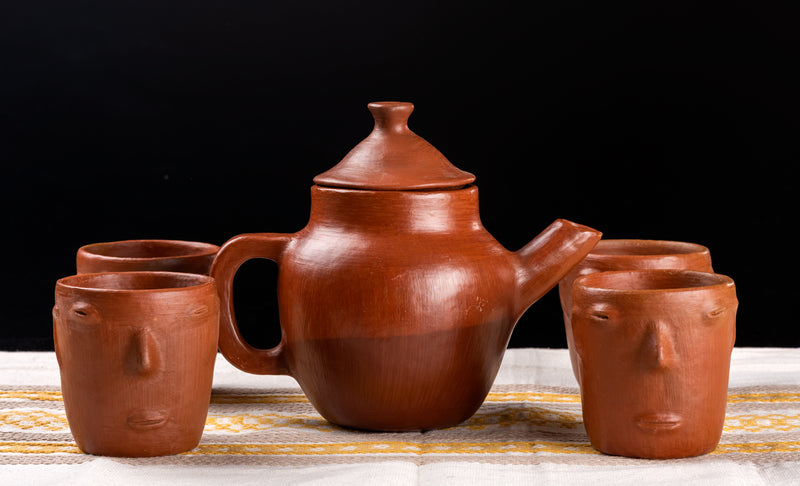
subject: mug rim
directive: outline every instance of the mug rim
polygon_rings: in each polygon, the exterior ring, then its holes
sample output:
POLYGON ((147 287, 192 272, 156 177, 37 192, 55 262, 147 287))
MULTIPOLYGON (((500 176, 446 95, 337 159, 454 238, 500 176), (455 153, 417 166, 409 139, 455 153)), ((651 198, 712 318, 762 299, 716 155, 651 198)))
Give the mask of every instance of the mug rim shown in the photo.
POLYGON ((113 261, 146 261, 181 258, 211 256, 218 252, 221 247, 211 243, 187 240, 165 239, 129 239, 123 240, 91 243, 82 246, 78 249, 78 253, 91 258, 113 261), (131 246, 146 244, 148 243, 162 245, 166 248, 186 251, 153 256, 129 256, 106 253, 126 246, 131 246))
POLYGON ((165 292, 179 292, 200 289, 204 287, 215 285, 215 278, 205 275, 186 272, 152 271, 127 271, 123 272, 101 272, 78 274, 63 277, 57 280, 55 288, 74 291, 125 294, 147 294, 165 292), (138 280, 155 278, 160 279, 169 284, 161 285, 150 285, 139 288, 135 285, 138 280), (122 283, 123 286, 118 287, 101 285, 102 281, 113 283, 122 283), (178 283, 188 283, 188 285, 174 285, 178 283), (123 285, 127 282, 134 285, 123 285))
POLYGON ((708 247, 698 243, 673 240, 645 239, 601 239, 588 255, 594 258, 623 258, 640 259, 697 254, 710 255, 708 247))
POLYGON ((575 280, 573 287, 580 287, 585 292, 597 292, 640 295, 685 292, 734 287, 734 282, 732 278, 722 274, 689 270, 659 269, 642 269, 638 270, 626 270, 599 272, 588 274, 580 277, 575 280), (644 282, 649 282, 656 278, 662 279, 670 279, 675 285, 648 287, 639 287, 618 285, 623 282, 632 282, 632 277, 637 278, 644 282))

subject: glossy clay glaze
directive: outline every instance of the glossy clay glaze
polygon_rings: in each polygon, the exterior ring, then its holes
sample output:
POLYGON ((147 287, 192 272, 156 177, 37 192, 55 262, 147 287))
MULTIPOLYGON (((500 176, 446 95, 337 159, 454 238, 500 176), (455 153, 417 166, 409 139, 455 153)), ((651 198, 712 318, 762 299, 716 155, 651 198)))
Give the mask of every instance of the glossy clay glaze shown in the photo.
POLYGON ((375 119, 375 129, 334 168, 316 177, 311 192, 311 213, 307 227, 294 234, 259 233, 236 236, 222 246, 210 273, 217 279, 221 300, 220 351, 232 364, 249 373, 293 375, 319 413, 334 424, 361 429, 393 431, 431 429, 452 426, 470 417, 483 402, 493 382, 515 323, 526 309, 551 288, 590 251, 601 236, 598 231, 560 219, 516 253, 505 250, 483 227, 478 213, 478 189, 472 183, 475 177, 454 167, 433 146, 409 130, 406 122, 413 107, 410 103, 388 102, 368 105, 375 119), (278 299, 282 338, 279 345, 269 350, 254 349, 241 338, 233 311, 232 281, 239 266, 250 258, 267 258, 278 263, 278 299))

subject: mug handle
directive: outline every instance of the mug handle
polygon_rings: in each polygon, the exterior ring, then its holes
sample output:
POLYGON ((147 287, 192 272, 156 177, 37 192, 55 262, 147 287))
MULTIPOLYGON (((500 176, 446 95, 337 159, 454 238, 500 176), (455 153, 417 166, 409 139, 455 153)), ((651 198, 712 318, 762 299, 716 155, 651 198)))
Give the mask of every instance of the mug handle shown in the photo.
POLYGON ((273 261, 280 267, 283 251, 294 235, 273 233, 252 233, 237 236, 231 239, 220 248, 212 264, 210 276, 215 278, 220 302, 220 323, 218 347, 223 356, 237 368, 248 373, 266 375, 290 375, 284 352, 285 344, 283 340, 276 346, 270 349, 259 349, 252 346, 245 341, 241 334, 235 317, 232 292, 232 285, 235 274, 243 263, 254 258, 265 258, 273 261))

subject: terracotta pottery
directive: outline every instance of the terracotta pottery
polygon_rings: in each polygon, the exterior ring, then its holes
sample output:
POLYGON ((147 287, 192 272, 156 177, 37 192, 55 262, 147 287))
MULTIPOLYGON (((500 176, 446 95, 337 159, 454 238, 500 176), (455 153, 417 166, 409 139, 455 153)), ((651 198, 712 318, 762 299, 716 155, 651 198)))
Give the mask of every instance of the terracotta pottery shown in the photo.
POLYGON ((452 426, 470 417, 482 403, 492 385, 514 325, 525 310, 551 288, 584 257, 600 238, 598 231, 560 219, 518 252, 507 251, 483 228, 478 211, 478 188, 471 184, 475 177, 454 167, 439 151, 408 129, 407 120, 413 107, 410 103, 387 102, 368 105, 376 121, 373 132, 332 169, 316 177, 311 192, 311 216, 306 228, 294 234, 259 233, 236 236, 222 246, 210 273, 216 278, 221 298, 220 351, 232 364, 249 373, 292 375, 316 408, 330 422, 353 428, 390 431, 430 429, 452 426), (255 349, 242 339, 233 312, 232 281, 239 266, 250 258, 267 258, 278 264, 278 299, 282 339, 279 345, 269 350, 255 349))
POLYGON ((218 339, 219 303, 213 278, 194 274, 163 272, 123 272, 76 275, 58 280, 55 291, 55 306, 53 310, 55 350, 61 372, 61 386, 68 423, 78 446, 84 452, 97 455, 139 457, 174 454, 190 450, 199 444, 207 415, 218 339))
POLYGON ((679 458, 701 455, 714 450, 720 438, 725 417, 730 359, 735 339, 735 323, 738 304, 734 283, 729 277, 717 274, 679 270, 641 270, 597 273, 581 277, 574 284, 572 320, 576 351, 580 359, 582 412, 585 427, 594 448, 608 454, 645 458, 679 458))
POLYGON ((575 378, 580 382, 578 359, 574 349, 574 341, 570 317, 572 306, 572 287, 576 278, 588 274, 607 271, 662 269, 691 270, 705 272, 713 272, 709 248, 695 243, 661 240, 619 239, 604 239, 599 241, 592 251, 559 282, 559 296, 563 312, 567 345, 575 378))
POLYGON ((220 247, 209 243, 175 240, 139 239, 89 244, 79 248, 76 259, 77 273, 121 272, 132 271, 164 271, 194 273, 208 275, 210 266, 220 247))

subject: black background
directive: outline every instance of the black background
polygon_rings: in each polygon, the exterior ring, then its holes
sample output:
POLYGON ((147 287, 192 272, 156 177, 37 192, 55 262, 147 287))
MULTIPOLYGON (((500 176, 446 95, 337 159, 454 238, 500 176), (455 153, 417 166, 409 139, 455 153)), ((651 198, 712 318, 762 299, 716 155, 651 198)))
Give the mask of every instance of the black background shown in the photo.
MULTIPOLYGON (((606 2, 305 1, 291 2, 229 1, 43 1, 4 2, 0 16, 0 129, 3 317, 0 321, 1 349, 50 349, 54 280, 73 273, 75 252, 84 243, 136 238, 175 238, 222 243, 237 234, 256 231, 294 232, 306 225, 312 177, 334 165, 372 129, 369 101, 398 100, 416 104, 409 126, 437 147, 458 167, 477 175, 483 224, 507 249, 517 250, 557 217, 596 227, 608 238, 644 238, 694 241, 710 247, 715 269, 735 279, 739 298, 738 346, 800 346, 796 304, 796 179, 798 119, 798 18, 795 11, 761 2, 650 2, 612 7, 606 2)), ((273 263, 253 260, 245 264, 235 282, 239 321, 254 345, 268 346, 277 342, 273 263)), ((511 346, 564 347, 565 343, 556 291, 551 292, 525 314, 512 335, 511 346)))

